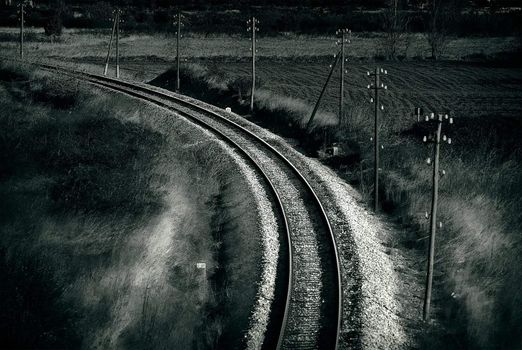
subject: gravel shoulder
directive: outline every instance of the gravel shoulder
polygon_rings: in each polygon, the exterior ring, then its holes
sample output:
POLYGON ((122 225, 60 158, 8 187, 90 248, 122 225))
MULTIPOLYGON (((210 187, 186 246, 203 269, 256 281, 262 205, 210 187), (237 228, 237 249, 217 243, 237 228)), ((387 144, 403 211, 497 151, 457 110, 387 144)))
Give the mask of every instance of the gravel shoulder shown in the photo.
POLYGON ((391 243, 397 229, 369 211, 362 202, 356 190, 346 183, 331 170, 316 160, 306 157, 294 149, 282 138, 252 123, 240 116, 212 107, 214 111, 218 112, 253 131, 275 147, 291 160, 307 177, 320 196, 331 221, 340 251, 343 280, 343 290, 344 296, 340 348, 393 349, 415 348, 416 320, 421 316, 417 308, 421 303, 420 295, 421 289, 419 276, 414 276, 406 270, 416 261, 410 252, 404 252, 394 247, 391 243))

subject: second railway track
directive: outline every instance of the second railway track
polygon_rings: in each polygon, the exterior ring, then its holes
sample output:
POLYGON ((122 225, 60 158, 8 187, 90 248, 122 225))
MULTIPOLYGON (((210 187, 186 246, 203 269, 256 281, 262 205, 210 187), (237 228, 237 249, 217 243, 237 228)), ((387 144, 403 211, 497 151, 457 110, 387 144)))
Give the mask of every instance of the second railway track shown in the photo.
POLYGON ((285 286, 276 287, 280 292, 274 305, 284 306, 284 310, 272 310, 268 333, 272 339, 265 339, 264 348, 299 349, 337 349, 341 320, 342 298, 340 266, 336 242, 326 213, 318 197, 307 180, 291 162, 280 152, 259 136, 226 117, 226 112, 218 113, 203 103, 172 92, 144 84, 109 78, 48 65, 38 65, 42 68, 64 74, 147 101, 175 112, 207 129, 241 149, 255 163, 270 180, 282 205, 289 234, 289 255, 292 259, 287 265, 289 276, 285 286))

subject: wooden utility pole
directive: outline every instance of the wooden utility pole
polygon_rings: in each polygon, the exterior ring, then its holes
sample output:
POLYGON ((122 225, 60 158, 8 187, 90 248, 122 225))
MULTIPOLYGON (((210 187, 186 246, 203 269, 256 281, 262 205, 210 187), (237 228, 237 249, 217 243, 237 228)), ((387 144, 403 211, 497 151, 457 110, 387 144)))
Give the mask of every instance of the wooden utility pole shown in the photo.
POLYGON ((19 43, 19 51, 20 59, 23 60, 24 58, 24 45, 25 17, 25 6, 27 5, 29 6, 33 6, 33 2, 30 0, 19 0, 18 2, 19 18, 20 22, 19 43))
POLYGON ((19 6, 20 14, 20 59, 24 60, 24 53, 23 49, 24 41, 24 2, 22 1, 19 6))
POLYGON ((20 59, 23 60, 24 58, 24 32, 25 28, 24 27, 25 21, 24 17, 25 13, 25 7, 26 3, 30 5, 32 3, 26 0, 20 0, 18 4, 19 12, 20 27, 19 40, 19 51, 20 59))
POLYGON ((177 19, 176 48, 176 58, 177 56, 176 65, 176 90, 179 94, 180 90, 180 50, 181 28, 181 11, 178 10, 177 19))
MULTIPOLYGON (((442 124, 445 119, 451 124, 453 123, 453 119, 447 115, 438 114, 437 119, 433 112, 430 117, 426 116, 426 121, 436 121, 436 129, 433 136, 424 136, 423 141, 433 143, 434 147, 433 152, 433 172, 432 179, 433 183, 432 190, 431 213, 430 222, 430 235, 427 272, 425 294, 423 310, 423 318, 425 322, 428 319, 430 311, 433 278, 433 274, 435 250, 435 242, 437 223, 438 187, 439 189, 439 177, 445 174, 445 171, 440 172, 439 162, 440 154, 440 146, 441 140, 451 144, 451 138, 442 135, 442 124)), ((429 157, 427 160, 428 165, 431 165, 432 161, 429 157)))
POLYGON ((414 115, 416 118, 418 123, 419 121, 420 123, 420 119, 423 112, 422 108, 417 107, 415 108, 414 109, 414 115))
POLYGON ((379 90, 387 90, 387 86, 383 84, 380 80, 382 74, 387 75, 387 71, 382 69, 383 68, 376 67, 374 73, 367 72, 368 76, 374 76, 374 83, 369 85, 368 84, 368 89, 374 89, 374 96, 371 100, 374 104, 374 134, 373 138, 374 144, 374 211, 377 212, 379 208, 379 168, 380 164, 379 135, 378 128, 379 130, 379 109, 384 111, 384 106, 379 104, 379 90))
POLYGON ((334 71, 340 56, 340 51, 338 54, 334 55, 334 61, 330 66, 330 71, 328 76, 317 100, 311 115, 307 123, 306 130, 309 131, 311 130, 312 123, 314 119, 320 104, 320 102, 323 96, 329 82, 334 71))
POLYGON ((256 32, 260 30, 257 25, 260 22, 254 17, 253 17, 247 21, 247 31, 251 31, 251 37, 252 67, 252 84, 251 93, 250 110, 253 115, 254 109, 254 97, 255 93, 256 75, 256 32))
POLYGON ((347 29, 339 29, 336 34, 340 36, 340 40, 336 43, 341 46, 340 53, 341 57, 340 82, 340 88, 339 111, 339 124, 341 124, 344 117, 344 95, 345 97, 344 88, 344 77, 346 72, 345 67, 345 44, 350 42, 350 40, 346 38, 347 34, 351 33, 351 31, 347 29))
POLYGON ((120 9, 117 10, 116 19, 116 77, 119 78, 120 76, 120 64, 119 60, 120 58, 119 47, 120 27, 120 9))
POLYGON ((112 45, 113 38, 115 34, 117 18, 117 16, 115 12, 113 18, 113 23, 112 30, 108 47, 108 50, 106 58, 104 73, 104 75, 107 75, 108 71, 110 56, 112 45))

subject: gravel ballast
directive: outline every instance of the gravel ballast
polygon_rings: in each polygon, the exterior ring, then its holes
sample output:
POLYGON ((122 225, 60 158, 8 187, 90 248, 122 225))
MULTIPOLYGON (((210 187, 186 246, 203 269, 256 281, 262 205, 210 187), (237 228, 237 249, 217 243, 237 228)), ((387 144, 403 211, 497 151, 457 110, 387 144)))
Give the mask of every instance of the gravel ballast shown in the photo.
POLYGON ((415 347, 413 336, 405 327, 407 321, 399 315, 412 314, 411 310, 404 310, 408 305, 400 303, 398 297, 404 284, 393 266, 403 264, 401 254, 388 255, 386 246, 390 239, 390 231, 380 218, 367 210, 360 200, 360 196, 355 189, 339 178, 333 171, 316 160, 306 157, 294 149, 282 138, 264 129, 233 113, 225 112, 219 108, 198 102, 199 105, 204 105, 254 132, 275 147, 293 162, 296 167, 306 175, 314 188, 318 191, 332 224, 339 249, 343 276, 343 312, 341 332, 340 348, 389 349, 401 349, 415 347))

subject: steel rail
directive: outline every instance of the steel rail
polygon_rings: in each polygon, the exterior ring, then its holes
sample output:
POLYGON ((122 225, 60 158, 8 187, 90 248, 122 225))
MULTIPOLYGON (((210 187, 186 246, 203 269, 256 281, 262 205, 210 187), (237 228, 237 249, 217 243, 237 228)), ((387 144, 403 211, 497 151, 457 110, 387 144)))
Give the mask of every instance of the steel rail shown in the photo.
POLYGON ((185 97, 166 90, 141 83, 132 82, 74 70, 45 64, 31 63, 42 68, 77 78, 142 99, 179 114, 218 135, 239 150, 260 172, 269 185, 271 191, 277 200, 285 226, 288 251, 288 278, 285 308, 278 337, 277 349, 281 348, 287 324, 293 283, 292 252, 292 242, 285 210, 278 192, 273 183, 259 164, 236 142, 215 127, 206 122, 163 101, 157 100, 157 98, 164 99, 203 114, 209 115, 223 123, 247 135, 264 146, 288 167, 303 184, 314 200, 319 209, 321 218, 329 234, 329 241, 335 258, 336 298, 336 316, 335 325, 333 349, 337 349, 339 340, 342 309, 342 284, 339 255, 336 240, 329 220, 325 210, 316 193, 304 175, 278 150, 253 132, 233 121, 207 107, 201 106, 202 102, 195 103, 185 97))

